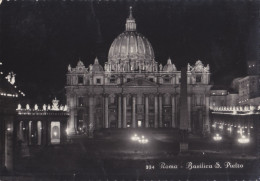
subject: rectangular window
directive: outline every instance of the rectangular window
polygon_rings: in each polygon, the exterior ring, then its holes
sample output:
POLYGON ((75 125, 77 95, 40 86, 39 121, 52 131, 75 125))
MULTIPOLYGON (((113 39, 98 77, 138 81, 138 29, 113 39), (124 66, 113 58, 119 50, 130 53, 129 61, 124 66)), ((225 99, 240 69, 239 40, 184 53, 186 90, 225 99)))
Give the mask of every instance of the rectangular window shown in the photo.
POLYGON ((196 105, 199 106, 201 105, 200 102, 201 101, 200 96, 196 96, 196 105))
POLYGON ((170 83, 170 79, 168 78, 164 78, 164 83, 170 83))
POLYGON ((196 78, 196 83, 200 83, 201 81, 201 75, 197 75, 196 78))
POLYGON ((78 106, 83 106, 84 105, 83 98, 84 97, 79 97, 78 100, 78 106))
POLYGON ((131 78, 127 78, 127 82, 130 82, 131 80, 131 78))
POLYGON ((110 81, 110 83, 115 83, 117 81, 113 78, 111 78, 110 81))
POLYGON ((79 76, 78 77, 78 84, 83 84, 83 76, 81 75, 79 76))
POLYGON ((153 78, 149 78, 149 81, 153 82, 155 80, 153 78))
POLYGON ((101 79, 99 78, 96 79, 96 84, 101 84, 101 79))

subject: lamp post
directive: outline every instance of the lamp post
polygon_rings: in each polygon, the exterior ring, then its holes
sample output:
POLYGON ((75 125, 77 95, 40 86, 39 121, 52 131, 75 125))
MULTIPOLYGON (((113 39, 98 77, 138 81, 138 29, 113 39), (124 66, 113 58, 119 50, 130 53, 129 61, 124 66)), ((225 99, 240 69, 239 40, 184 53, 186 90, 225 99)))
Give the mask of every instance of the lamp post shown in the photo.
POLYGON ((136 134, 134 134, 131 138, 132 141, 136 143, 133 144, 135 145, 134 148, 135 148, 134 152, 136 153, 137 152, 137 148, 138 140, 140 139, 138 135, 136 134))
POLYGON ((219 150, 219 143, 222 139, 222 138, 219 134, 215 134, 217 135, 213 136, 213 140, 216 141, 217 145, 217 153, 219 150))
POLYGON ((148 139, 143 136, 139 137, 137 134, 134 134, 131 138, 131 140, 140 144, 141 145, 143 154, 144 154, 144 145, 148 143, 148 139))
POLYGON ((144 156, 144 145, 148 143, 148 139, 147 139, 143 136, 142 135, 141 139, 138 140, 142 147, 143 153, 144 156))
POLYGON ((133 134, 135 135, 131 137, 131 140, 134 141, 138 141, 140 138, 136 135, 138 134, 133 134))
POLYGON ((240 135, 242 136, 239 138, 238 137, 238 141, 241 145, 242 143, 242 155, 244 158, 245 154, 245 150, 244 152, 245 144, 246 144, 250 142, 250 139, 244 135, 240 135))

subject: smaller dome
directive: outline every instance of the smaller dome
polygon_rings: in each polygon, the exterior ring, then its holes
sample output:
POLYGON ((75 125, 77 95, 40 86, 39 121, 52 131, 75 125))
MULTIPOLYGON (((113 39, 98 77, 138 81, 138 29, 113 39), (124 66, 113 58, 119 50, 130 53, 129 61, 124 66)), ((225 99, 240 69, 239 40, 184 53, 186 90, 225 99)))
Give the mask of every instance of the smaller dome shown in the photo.
POLYGON ((170 57, 169 58, 166 65, 163 67, 163 71, 170 72, 176 71, 177 70, 174 64, 172 64, 170 57))
POLYGON ((92 69, 92 71, 103 71, 103 67, 99 64, 98 58, 96 56, 92 69))

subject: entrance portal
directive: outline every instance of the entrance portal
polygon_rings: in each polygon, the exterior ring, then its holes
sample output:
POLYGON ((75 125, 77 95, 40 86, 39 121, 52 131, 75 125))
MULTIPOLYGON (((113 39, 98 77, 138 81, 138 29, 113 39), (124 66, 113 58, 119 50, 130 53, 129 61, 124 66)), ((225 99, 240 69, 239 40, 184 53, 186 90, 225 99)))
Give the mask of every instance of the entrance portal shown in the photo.
POLYGON ((51 122, 51 143, 54 144, 59 144, 60 142, 60 122, 51 122))
POLYGON ((138 128, 144 127, 143 126, 143 122, 142 124, 143 121, 142 120, 138 120, 138 128))

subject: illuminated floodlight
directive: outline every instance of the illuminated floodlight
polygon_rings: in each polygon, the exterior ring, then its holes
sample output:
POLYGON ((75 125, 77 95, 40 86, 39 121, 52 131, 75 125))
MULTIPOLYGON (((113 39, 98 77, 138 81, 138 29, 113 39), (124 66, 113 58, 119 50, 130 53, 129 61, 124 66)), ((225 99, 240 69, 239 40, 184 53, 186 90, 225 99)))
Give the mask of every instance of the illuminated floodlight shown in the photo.
POLYGON ((238 133, 242 135, 244 131, 240 128, 237 132, 238 133))
POLYGON ((242 136, 239 138, 238 137, 238 142, 242 144, 245 144, 250 142, 250 139, 244 135, 240 135, 242 136))
POLYGON ((139 139, 139 141, 138 139, 139 143, 144 144, 148 143, 148 139, 139 139))
POLYGON ((131 137, 131 140, 134 141, 138 141, 140 138, 136 135, 138 134, 133 134, 135 135, 131 137))
POLYGON ((219 134, 217 134, 212 138, 216 141, 218 141, 222 140, 222 138, 219 134))
POLYGON ((142 135, 141 139, 137 140, 140 142, 138 143, 144 144, 148 143, 148 139, 143 136, 142 135))
POLYGON ((67 135, 68 135, 68 128, 65 129, 67 130, 65 130, 67 135))
POLYGON ((229 127, 226 129, 231 132, 233 130, 231 129, 233 128, 229 127))

